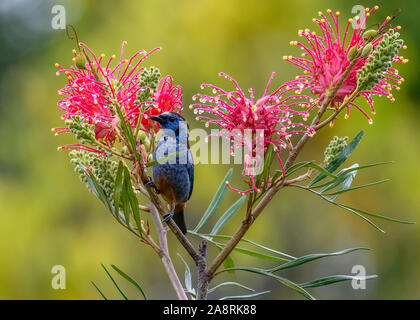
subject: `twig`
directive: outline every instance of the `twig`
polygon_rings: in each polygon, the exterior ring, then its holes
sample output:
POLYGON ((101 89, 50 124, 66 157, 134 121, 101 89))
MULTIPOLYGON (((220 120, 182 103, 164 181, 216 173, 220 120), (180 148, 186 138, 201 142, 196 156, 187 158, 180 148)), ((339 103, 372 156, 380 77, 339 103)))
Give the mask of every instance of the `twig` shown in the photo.
POLYGON ((206 266, 206 259, 207 241, 205 240, 204 239, 199 247, 199 253, 202 259, 201 263, 197 266, 198 272, 197 294, 197 300, 206 300, 207 296, 208 286, 209 283, 206 278, 206 274, 205 270, 206 266))
POLYGON ((160 216, 156 208, 152 202, 149 205, 151 215, 155 225, 159 240, 160 248, 159 255, 161 259, 169 278, 171 283, 175 290, 177 295, 180 300, 188 300, 187 296, 176 272, 170 257, 169 254, 167 240, 167 233, 160 219, 160 216))
MULTIPOLYGON (((195 262, 197 266, 202 263, 202 259, 190 242, 185 236, 176 224, 171 218, 167 223, 168 226, 178 240, 184 247, 195 262)), ((150 200, 156 208, 160 215, 163 216, 167 213, 158 196, 153 188, 145 183, 144 183, 146 191, 149 195, 150 200)), ((149 181, 147 176, 142 170, 142 181, 145 182, 149 181)))

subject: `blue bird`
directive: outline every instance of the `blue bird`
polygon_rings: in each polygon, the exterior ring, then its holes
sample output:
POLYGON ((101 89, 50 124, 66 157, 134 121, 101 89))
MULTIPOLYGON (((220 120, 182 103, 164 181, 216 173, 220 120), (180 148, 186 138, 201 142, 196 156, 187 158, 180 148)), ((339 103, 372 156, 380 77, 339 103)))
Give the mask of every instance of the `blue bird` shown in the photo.
POLYGON ((162 128, 162 135, 153 154, 153 161, 157 160, 177 152, 177 155, 153 166, 153 179, 154 185, 158 192, 169 205, 171 213, 166 216, 164 221, 168 221, 171 217, 185 235, 187 231, 184 218, 184 209, 188 200, 190 199, 193 190, 194 178, 194 167, 193 160, 189 145, 188 126, 187 122, 182 116, 175 112, 166 112, 156 116, 150 116, 150 119, 158 122, 162 128))

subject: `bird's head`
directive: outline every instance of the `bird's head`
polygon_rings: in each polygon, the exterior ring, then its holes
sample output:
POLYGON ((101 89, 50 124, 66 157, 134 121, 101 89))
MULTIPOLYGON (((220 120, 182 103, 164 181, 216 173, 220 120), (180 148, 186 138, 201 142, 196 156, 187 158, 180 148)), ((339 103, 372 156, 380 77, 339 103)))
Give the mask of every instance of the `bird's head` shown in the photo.
POLYGON ((181 123, 185 124, 186 126, 187 131, 188 129, 188 125, 184 117, 183 118, 180 114, 170 111, 172 112, 166 112, 159 115, 150 116, 150 120, 151 119, 159 123, 162 128, 165 129, 173 130, 178 137, 179 133, 181 123))

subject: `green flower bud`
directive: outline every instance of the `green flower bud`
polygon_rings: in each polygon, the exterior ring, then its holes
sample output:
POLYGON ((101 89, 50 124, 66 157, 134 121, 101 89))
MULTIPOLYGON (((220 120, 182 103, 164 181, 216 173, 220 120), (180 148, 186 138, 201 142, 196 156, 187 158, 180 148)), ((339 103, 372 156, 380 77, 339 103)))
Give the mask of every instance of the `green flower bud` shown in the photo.
POLYGON ((137 135, 137 141, 143 141, 145 140, 147 136, 145 132, 140 130, 139 131, 137 135))
POLYGON ((368 56, 372 51, 373 47, 372 43, 368 43, 363 49, 362 52, 361 57, 364 58, 368 56))
POLYGON ((357 46, 354 46, 349 50, 348 55, 348 60, 350 61, 354 59, 356 57, 358 50, 357 46))
POLYGON ((86 60, 83 54, 81 53, 80 53, 76 56, 75 61, 76 67, 79 69, 86 69, 86 60))
POLYGON ((146 150, 149 150, 150 146, 150 140, 146 137, 143 142, 144 146, 145 146, 146 150))
POLYGON ((376 36, 377 34, 377 30, 371 29, 372 30, 368 30, 364 32, 362 37, 363 37, 364 40, 368 40, 376 36))

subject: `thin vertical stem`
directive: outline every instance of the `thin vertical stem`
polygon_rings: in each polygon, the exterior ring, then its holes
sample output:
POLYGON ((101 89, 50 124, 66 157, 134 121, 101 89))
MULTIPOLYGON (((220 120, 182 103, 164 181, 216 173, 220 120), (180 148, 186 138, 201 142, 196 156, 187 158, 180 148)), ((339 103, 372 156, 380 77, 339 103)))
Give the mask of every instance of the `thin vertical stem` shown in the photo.
POLYGON ((161 259, 169 278, 172 285, 176 292, 178 299, 183 300, 188 300, 187 296, 179 278, 176 272, 170 257, 168 248, 167 239, 167 232, 164 227, 160 219, 159 213, 153 203, 150 203, 149 206, 151 215, 155 225, 159 240, 160 248, 159 255, 161 259))

